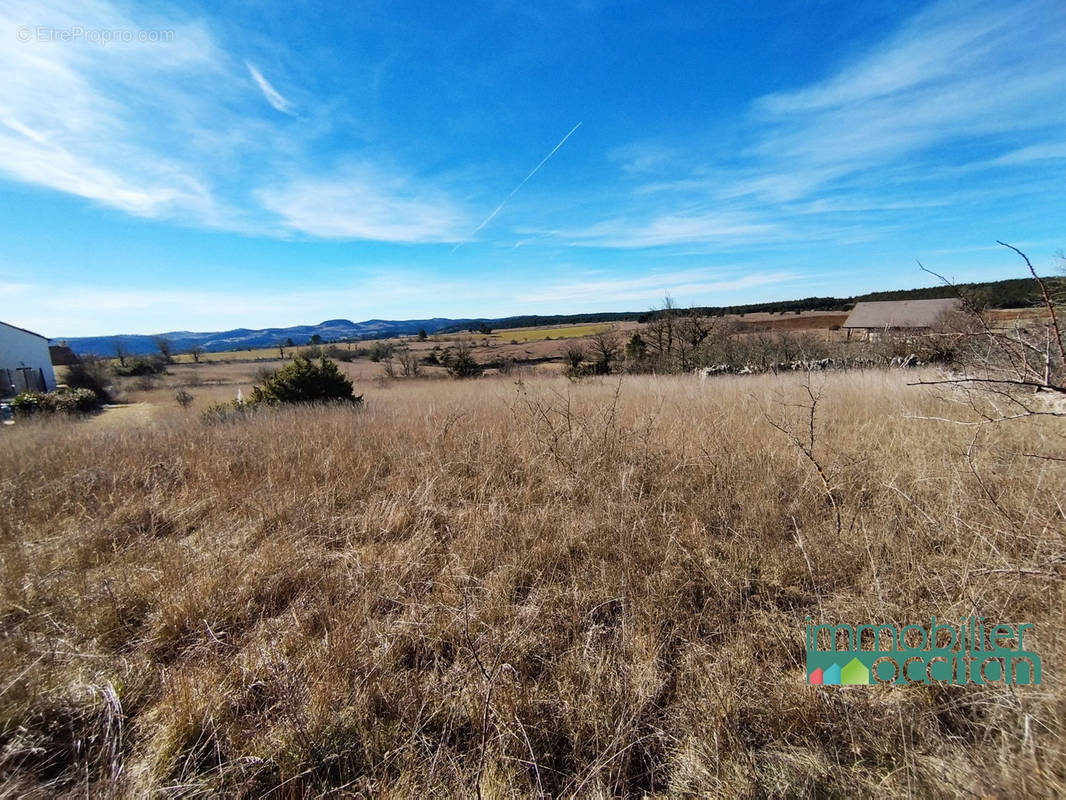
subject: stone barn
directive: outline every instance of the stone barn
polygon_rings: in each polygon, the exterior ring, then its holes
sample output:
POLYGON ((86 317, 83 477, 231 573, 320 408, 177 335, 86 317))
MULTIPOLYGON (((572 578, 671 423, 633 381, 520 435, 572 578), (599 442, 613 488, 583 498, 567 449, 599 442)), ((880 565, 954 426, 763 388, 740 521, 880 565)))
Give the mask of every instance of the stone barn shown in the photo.
POLYGON ((961 309, 961 302, 956 298, 858 302, 842 326, 851 340, 853 332, 865 339, 872 340, 888 335, 913 335, 929 331, 947 314, 961 309))
POLYGON ((47 338, 43 336, 7 323, 0 322, 0 397, 10 397, 25 391, 53 391, 56 387, 56 381, 47 338))

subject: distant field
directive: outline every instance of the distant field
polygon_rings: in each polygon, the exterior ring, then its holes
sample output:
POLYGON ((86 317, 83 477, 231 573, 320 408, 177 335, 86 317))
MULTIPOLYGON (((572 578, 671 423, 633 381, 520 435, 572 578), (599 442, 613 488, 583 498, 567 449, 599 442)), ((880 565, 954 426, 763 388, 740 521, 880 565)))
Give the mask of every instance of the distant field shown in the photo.
POLYGON ((613 326, 607 322, 602 324, 590 324, 550 328, 528 328, 496 331, 491 335, 500 340, 508 342, 513 341, 521 342, 538 341, 549 339, 562 339, 592 336, 609 331, 613 326))
POLYGON ((1011 326, 1015 323, 1031 323, 1040 320, 1044 313, 1042 309, 1034 309, 1027 308, 1023 309, 992 309, 988 311, 988 315, 994 324, 1001 325, 1005 327, 1011 326))
MULTIPOLYGON (((568 339, 592 336, 609 331, 613 326, 608 323, 555 327, 529 328, 496 331, 488 335, 473 333, 451 334, 432 337, 437 341, 454 341, 460 339, 487 339, 503 343, 515 342, 522 343, 555 339, 568 339)), ((204 353, 200 357, 200 363, 207 363, 229 361, 276 360, 279 356, 278 347, 269 347, 204 353)), ((293 354, 305 352, 310 346, 285 347, 285 357, 289 358, 293 354)), ((185 353, 181 353, 174 356, 174 363, 193 363, 192 355, 185 353)), ((358 347, 364 349, 371 345, 371 340, 351 344, 352 349, 358 347)), ((393 341, 400 339, 411 337, 393 337, 393 341)), ((343 348, 347 344, 338 344, 343 348)))
MULTIPOLYGON (((214 362, 238 360, 273 360, 279 358, 279 351, 277 347, 269 347, 217 352, 204 353, 200 355, 200 362, 214 362)), ((174 356, 174 363, 193 363, 193 357, 187 353, 182 353, 174 356)), ((302 352, 308 349, 307 347, 285 347, 285 357, 287 358, 296 353, 302 352)))

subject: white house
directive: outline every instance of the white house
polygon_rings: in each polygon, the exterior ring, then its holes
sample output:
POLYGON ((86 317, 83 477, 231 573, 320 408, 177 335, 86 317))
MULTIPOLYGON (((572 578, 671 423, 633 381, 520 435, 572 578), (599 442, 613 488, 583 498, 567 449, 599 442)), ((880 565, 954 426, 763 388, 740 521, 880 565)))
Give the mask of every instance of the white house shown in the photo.
POLYGON ((47 338, 35 333, 0 321, 0 397, 9 397, 24 391, 52 391, 57 387, 47 338))

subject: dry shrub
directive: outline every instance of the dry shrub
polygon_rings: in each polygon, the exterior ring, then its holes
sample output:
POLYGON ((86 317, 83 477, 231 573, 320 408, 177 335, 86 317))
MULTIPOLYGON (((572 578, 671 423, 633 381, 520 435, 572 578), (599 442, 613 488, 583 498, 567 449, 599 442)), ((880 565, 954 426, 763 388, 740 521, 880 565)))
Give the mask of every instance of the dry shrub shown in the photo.
POLYGON ((0 593, 4 645, 0 651, 0 770, 8 792, 301 796, 326 792, 501 796, 1056 795, 1064 788, 1060 626, 1066 484, 1062 462, 1025 454, 1066 455, 1056 420, 1033 418, 987 428, 975 449, 969 427, 919 418, 947 416, 941 400, 897 374, 824 375, 813 449, 841 513, 842 536, 817 469, 766 416, 788 431, 805 424, 806 389, 795 376, 719 379, 652 378, 408 383, 360 413, 344 408, 293 408, 213 427, 177 416, 155 428, 119 431, 21 425, 5 431, 0 457, 0 593), (1047 670, 1041 687, 807 687, 804 683, 804 620, 911 623, 973 615, 1036 623, 1034 645, 1047 670))

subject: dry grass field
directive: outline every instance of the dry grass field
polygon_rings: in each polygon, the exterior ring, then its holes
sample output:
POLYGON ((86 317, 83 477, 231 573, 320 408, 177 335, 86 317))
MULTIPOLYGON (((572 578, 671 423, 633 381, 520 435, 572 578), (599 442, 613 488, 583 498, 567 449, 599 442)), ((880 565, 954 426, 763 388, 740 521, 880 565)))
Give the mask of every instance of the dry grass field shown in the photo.
POLYGON ((822 375, 814 447, 842 516, 842 534, 816 470, 768 420, 803 429, 806 393, 799 376, 746 378, 628 377, 568 382, 560 378, 407 381, 367 391, 365 408, 298 408, 258 413, 238 422, 206 426, 159 389, 151 425, 101 427, 79 422, 20 423, 0 431, 0 771, 4 796, 413 796, 527 797, 1058 796, 1065 791, 1063 655, 1066 453, 1061 420, 1032 418, 995 425, 962 425, 921 416, 972 422, 958 406, 898 371, 822 375), (1044 683, 1033 687, 808 687, 804 667, 804 620, 915 623, 974 615, 1035 624, 1032 646, 1044 659, 1044 683))
MULTIPOLYGON (((281 360, 280 351, 277 346, 270 347, 230 350, 218 352, 205 352, 198 355, 199 362, 195 362, 191 353, 178 353, 173 356, 173 362, 177 364, 211 363, 254 361, 260 362, 281 360)), ((282 347, 286 359, 291 358, 295 355, 303 355, 314 348, 309 345, 282 347)), ((347 343, 339 347, 348 347, 347 343)))
MULTIPOLYGON (((199 355, 200 362, 207 363, 234 361, 259 361, 279 359, 279 347, 257 348, 216 352, 206 352, 199 355)), ((191 364, 195 361, 190 353, 180 353, 173 356, 173 362, 180 364, 191 364)), ((287 356, 291 353, 300 353, 308 348, 293 347, 291 348, 284 348, 287 356)))

